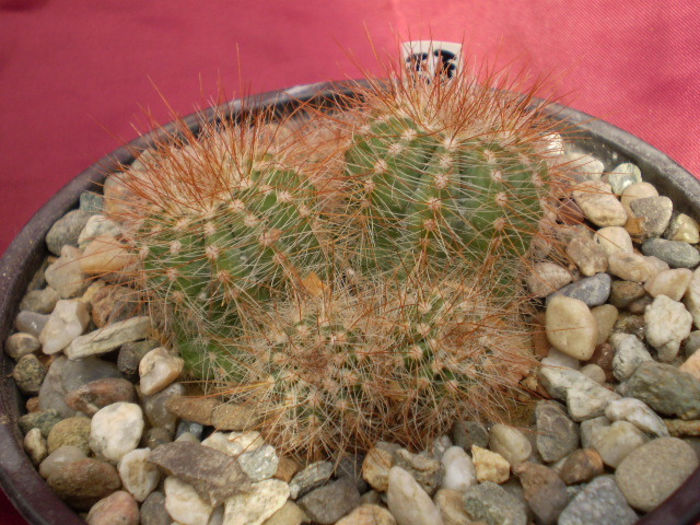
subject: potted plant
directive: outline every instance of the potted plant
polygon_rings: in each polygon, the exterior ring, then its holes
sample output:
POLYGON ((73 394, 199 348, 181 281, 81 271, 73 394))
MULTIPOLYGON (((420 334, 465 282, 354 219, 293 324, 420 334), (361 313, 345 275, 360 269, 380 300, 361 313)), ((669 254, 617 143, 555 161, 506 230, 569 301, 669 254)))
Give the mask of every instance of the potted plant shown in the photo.
MULTIPOLYGON (((560 157, 559 131, 573 125, 581 146, 610 165, 626 160, 637 162, 648 180, 673 199, 677 209, 697 214, 700 192, 695 179, 655 150, 615 128, 568 109, 482 85, 462 75, 450 80, 439 75, 426 82, 413 76, 387 84, 370 81, 368 85, 321 85, 295 90, 295 98, 277 92, 201 112, 140 139, 89 169, 59 193, 22 232, 3 259, 3 268, 23 267, 27 274, 4 272, 2 312, 10 322, 28 281, 44 256, 43 247, 28 243, 29 238, 43 238, 53 221, 75 205, 78 195, 115 170, 134 162, 134 152, 151 148, 119 179, 135 200, 112 215, 124 226, 123 263, 111 269, 143 290, 162 340, 179 351, 190 373, 204 380, 210 393, 226 393, 235 405, 251 408, 249 421, 282 451, 315 459, 336 451, 366 450, 385 438, 419 450, 448 428, 449 418, 494 417, 501 400, 522 388, 519 383, 535 360, 524 342, 529 329, 522 315, 532 295, 522 285, 522 278, 533 271, 532 249, 539 242, 552 261, 561 260, 557 238, 542 225, 548 213, 561 214, 567 193, 582 189, 570 159, 560 157), (324 125, 336 133, 307 142, 324 125)), ((7 418, 2 427, 10 451, 4 461, 3 485, 25 515, 37 523, 78 520, 46 487, 20 449, 16 422, 20 409, 16 388, 7 382, 7 418), (14 482, 11 469, 21 464, 22 483, 14 482)), ((680 503, 697 488, 697 473, 657 513, 669 516, 680 506, 686 518, 698 510, 680 503)), ((594 344, 580 358, 590 359, 594 344)))

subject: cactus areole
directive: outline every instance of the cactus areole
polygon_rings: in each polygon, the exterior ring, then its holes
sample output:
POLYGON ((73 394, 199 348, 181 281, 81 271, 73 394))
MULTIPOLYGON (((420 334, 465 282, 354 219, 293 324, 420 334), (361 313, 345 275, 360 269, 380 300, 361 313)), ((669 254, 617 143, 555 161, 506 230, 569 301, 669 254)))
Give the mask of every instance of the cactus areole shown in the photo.
POLYGON ((528 296, 521 282, 537 247, 557 252, 549 221, 556 221, 558 197, 572 182, 561 159, 561 126, 543 116, 544 103, 505 89, 514 86, 494 76, 479 78, 464 73, 427 82, 404 72, 391 83, 368 80, 349 97, 337 97, 332 108, 303 104, 292 115, 280 116, 267 111, 243 113, 234 123, 222 116, 195 135, 184 126, 141 155, 118 176, 132 200, 112 216, 127 227, 129 244, 141 262, 126 275, 138 286, 165 343, 180 351, 189 372, 206 392, 255 409, 248 426, 256 428, 284 452, 312 458, 365 450, 382 438, 420 449, 458 418, 511 419, 522 392, 520 382, 535 362, 530 349, 528 296))

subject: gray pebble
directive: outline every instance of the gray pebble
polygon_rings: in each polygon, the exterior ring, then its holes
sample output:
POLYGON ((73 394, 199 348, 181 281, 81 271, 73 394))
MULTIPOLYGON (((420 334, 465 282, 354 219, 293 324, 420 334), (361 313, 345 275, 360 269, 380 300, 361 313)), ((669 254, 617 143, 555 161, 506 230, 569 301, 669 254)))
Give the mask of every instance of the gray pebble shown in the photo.
POLYGON ((487 481, 471 487, 463 494, 464 507, 471 518, 476 521, 480 520, 492 525, 525 525, 527 521, 526 507, 520 500, 495 483, 487 481))
POLYGON ((252 481, 257 482, 271 478, 277 470, 279 459, 274 448, 270 445, 266 444, 254 450, 249 451, 242 454, 237 458, 242 470, 245 472, 252 481))
POLYGON ((333 464, 327 461, 320 461, 309 465, 295 475, 289 483, 290 491, 290 498, 294 500, 326 482, 330 479, 333 472, 333 464))
POLYGON ((347 478, 342 478, 323 486, 315 489, 304 496, 297 501, 298 505, 306 512, 310 519, 323 525, 329 525, 334 523, 347 514, 360 504, 360 496, 353 482, 347 478))
POLYGON ((536 406, 535 411, 536 426, 537 430, 535 439, 537 450, 544 461, 553 462, 560 460, 577 448, 579 437, 578 436, 577 425, 569 419, 563 407, 555 401, 539 401, 536 406))
POLYGON ((432 496, 438 487, 443 475, 443 470, 441 462, 429 457, 411 453, 407 450, 402 448, 395 451, 393 455, 394 465, 400 467, 409 473, 421 486, 428 494, 432 496))
POLYGON ((697 467, 699 463, 694 451, 688 444, 677 438, 669 437, 664 437, 653 440, 631 452, 618 467, 615 473, 617 483, 631 506, 645 512, 653 509, 661 503, 683 483, 697 467))
POLYGON ((605 303, 610 295, 612 279, 607 273, 599 273, 593 276, 581 279, 565 286, 547 297, 547 305, 550 302, 551 298, 558 295, 562 295, 583 301, 589 307, 597 306, 605 303))
POLYGON ((664 239, 654 238, 656 239, 650 239, 643 243, 642 247, 642 251, 645 255, 654 256, 669 264, 673 268, 693 268, 700 263, 700 255, 695 247, 687 243, 679 241, 672 241, 664 239))
POLYGON ((627 503, 624 496, 615 482, 614 478, 608 474, 596 478, 574 497, 559 516, 558 525, 589 525, 594 523, 598 525, 631 525, 636 522, 637 516, 627 503))
POLYGON ((364 459, 364 455, 359 455, 355 456, 345 456, 339 463, 336 470, 336 475, 338 478, 343 477, 347 477, 353 480, 360 494, 363 494, 369 490, 369 485, 362 477, 362 463, 364 459))
POLYGON ((29 413, 22 416, 18 419, 18 424, 23 434, 25 434, 33 428, 38 428, 44 438, 47 438, 53 426, 63 419, 57 410, 40 410, 38 411, 29 413))
POLYGON ((140 521, 141 525, 171 525, 171 520, 165 508, 165 497, 162 492, 152 492, 143 502, 140 509, 140 521))
POLYGON ((18 332, 26 332, 38 338, 49 318, 49 315, 36 313, 29 311, 20 311, 15 319, 15 327, 18 332))
POLYGON ((700 381, 691 375, 678 370, 675 366, 654 362, 647 361, 640 364, 639 366, 628 380, 618 386, 618 391, 627 397, 634 397, 644 402, 658 413, 670 416, 677 416, 683 419, 700 419, 700 381))
POLYGON ((113 363, 107 362, 94 357, 72 361, 62 356, 53 361, 39 391, 39 405, 41 409, 56 409, 64 417, 72 417, 76 412, 65 403, 65 395, 95 380, 107 377, 119 377, 119 373, 113 363))
POLYGON ((177 439, 182 433, 189 433, 196 437, 199 441, 203 432, 203 425, 195 422, 182 420, 178 423, 175 435, 177 439))
POLYGON ((668 226, 673 212, 673 206, 672 202, 668 197, 662 196, 653 196, 632 200, 629 205, 634 215, 638 220, 638 225, 644 238, 657 237, 661 236, 668 226))
POLYGON ((181 396, 185 394, 185 387, 180 383, 173 383, 160 392, 150 396, 145 396, 142 400, 142 408, 147 419, 152 426, 165 428, 172 432, 175 432, 177 417, 166 409, 166 403, 169 398, 176 396, 181 396))
POLYGON ((158 347, 159 343, 154 340, 147 339, 142 341, 124 343, 119 349, 117 361, 117 369, 127 378, 131 380, 138 380, 139 375, 138 368, 140 362, 144 355, 153 349, 158 347))
POLYGON ((61 255, 61 250, 64 245, 77 246, 79 235, 90 217, 91 213, 78 209, 69 212, 53 224, 46 236, 46 243, 49 250, 56 255, 61 255))
POLYGON ((453 426, 451 436, 454 444, 461 447, 467 451, 471 450, 472 445, 476 445, 483 448, 487 447, 489 436, 487 429, 480 423, 474 421, 458 420, 453 426))
POLYGON ((620 195, 629 186, 636 183, 642 182, 641 171, 635 164, 629 163, 622 163, 615 167, 607 176, 607 181, 611 185, 613 193, 620 195))
POLYGON ((87 213, 93 214, 97 214, 102 213, 104 205, 104 200, 102 195, 100 194, 88 191, 85 191, 80 194, 79 203, 79 209, 87 213))
POLYGON ((50 314, 53 310, 59 298, 58 294, 52 287, 47 287, 45 288, 36 290, 32 290, 26 293, 20 304, 20 310, 25 310, 43 314, 50 314))
POLYGON ((686 358, 687 358, 694 354, 700 346, 700 330, 697 330, 690 333, 683 343, 683 350, 686 358))
POLYGON ((631 376, 640 364, 645 361, 653 361, 651 355, 641 340, 632 334, 617 332, 610 336, 609 341, 612 345, 615 351, 615 355, 613 359, 613 374, 618 381, 623 381, 631 376))

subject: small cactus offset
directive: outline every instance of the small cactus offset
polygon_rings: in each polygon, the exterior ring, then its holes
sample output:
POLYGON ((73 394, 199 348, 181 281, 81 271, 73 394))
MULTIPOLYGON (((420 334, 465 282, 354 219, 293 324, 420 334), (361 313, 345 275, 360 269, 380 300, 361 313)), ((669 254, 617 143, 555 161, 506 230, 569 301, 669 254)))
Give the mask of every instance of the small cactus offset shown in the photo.
POLYGON ((330 117, 318 110, 304 112, 303 123, 268 113, 243 115, 234 124, 222 117, 195 136, 184 127, 138 159, 124 175, 123 182, 138 198, 116 218, 127 224, 132 248, 141 256, 137 279, 164 340, 180 351, 190 373, 201 380, 206 391, 254 408, 258 427, 281 451, 313 458, 364 450, 383 438, 420 449, 458 418, 508 419, 509 400, 519 395, 519 382, 535 363, 530 349, 527 297, 521 278, 536 240, 549 238, 542 226, 556 206, 558 191, 570 182, 551 152, 555 126, 537 109, 528 109, 534 99, 495 89, 504 85, 482 84, 464 74, 427 83, 411 75, 386 85, 373 80, 354 97, 340 100, 330 117), (309 137, 331 138, 311 147, 309 137))
POLYGON ((506 400, 534 362, 528 348, 529 334, 517 308, 509 307, 474 282, 455 282, 459 275, 450 275, 437 282, 413 283, 379 280, 348 283, 343 279, 324 283, 316 294, 306 293, 282 302, 272 303, 257 323, 235 342, 251 360, 246 364, 247 376, 232 384, 230 373, 222 368, 209 378, 223 390, 227 390, 233 402, 253 406, 263 421, 264 433, 284 452, 315 458, 332 455, 339 451, 363 451, 379 440, 393 439, 419 450, 464 413, 482 419, 505 417, 506 400))

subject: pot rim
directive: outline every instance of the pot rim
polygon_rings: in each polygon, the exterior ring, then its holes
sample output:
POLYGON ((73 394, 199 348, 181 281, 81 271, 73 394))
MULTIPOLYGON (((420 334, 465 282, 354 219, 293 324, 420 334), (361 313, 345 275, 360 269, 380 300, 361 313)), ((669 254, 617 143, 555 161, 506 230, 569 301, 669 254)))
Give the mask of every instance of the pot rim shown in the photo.
MULTIPOLYGON (((44 242, 45 235, 56 220, 77 205, 80 193, 97 189, 108 174, 115 172, 118 167, 133 162, 133 153, 143 151, 175 129, 173 122, 135 139, 99 160, 65 185, 33 216, 10 245, 0 260, 0 341, 4 342, 10 333, 19 304, 29 282, 48 252, 44 242)), ((5 379, 0 386, 0 485, 9 499, 27 521, 34 525, 84 525, 84 521, 57 496, 40 475, 23 450, 23 438, 17 424, 17 418, 23 411, 21 397, 13 381, 9 380, 14 362, 4 353, 0 351, 0 372, 5 379)), ((645 175, 644 179, 661 188, 681 211, 700 212, 700 184, 696 178, 669 157, 641 139, 610 124, 574 109, 552 103, 547 110, 553 118, 573 124, 584 137, 592 140, 584 145, 592 153, 621 162, 628 160, 636 163, 645 175)), ((340 93, 349 94, 364 82, 360 80, 307 84, 235 100, 188 115, 181 120, 193 131, 222 114, 234 116, 243 111, 253 111, 270 106, 282 112, 287 112, 305 102, 332 99, 340 93)), ((637 522, 644 525, 693 524, 700 516, 700 466, 664 503, 637 522)))

